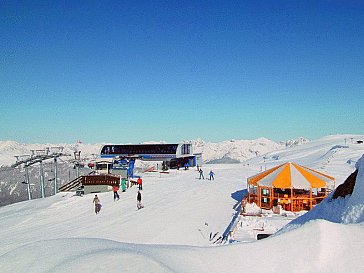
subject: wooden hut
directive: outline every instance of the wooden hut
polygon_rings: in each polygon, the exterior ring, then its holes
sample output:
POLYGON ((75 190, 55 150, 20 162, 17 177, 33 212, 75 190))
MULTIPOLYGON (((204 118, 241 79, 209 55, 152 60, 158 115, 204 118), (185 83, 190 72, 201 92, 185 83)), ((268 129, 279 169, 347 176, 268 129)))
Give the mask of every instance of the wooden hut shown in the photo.
POLYGON ((248 190, 248 194, 246 198, 249 203, 256 203, 260 208, 267 209, 272 209, 274 206, 281 205, 284 210, 293 211, 309 210, 314 206, 322 201, 335 187, 335 179, 332 177, 322 173, 294 163, 288 162, 258 174, 247 179, 248 190))

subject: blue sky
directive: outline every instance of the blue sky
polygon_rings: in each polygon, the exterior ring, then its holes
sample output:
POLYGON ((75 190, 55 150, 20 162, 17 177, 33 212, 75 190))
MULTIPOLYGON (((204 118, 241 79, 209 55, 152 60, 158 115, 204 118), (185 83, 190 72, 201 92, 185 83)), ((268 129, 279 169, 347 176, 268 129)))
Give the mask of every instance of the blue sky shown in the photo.
POLYGON ((364 95, 364 3, 360 1, 289 1, 48 1, 0 1, 0 140, 46 143, 74 142, 79 139, 88 143, 107 142, 118 143, 163 140, 170 142, 200 138, 211 141, 265 137, 275 140, 285 140, 302 136, 313 139, 330 134, 346 133, 363 134, 364 95))

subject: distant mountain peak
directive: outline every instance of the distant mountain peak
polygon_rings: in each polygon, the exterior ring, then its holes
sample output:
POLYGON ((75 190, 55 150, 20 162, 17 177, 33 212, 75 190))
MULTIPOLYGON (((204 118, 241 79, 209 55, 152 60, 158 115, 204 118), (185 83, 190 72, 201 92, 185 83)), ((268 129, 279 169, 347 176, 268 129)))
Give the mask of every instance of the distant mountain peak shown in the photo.
POLYGON ((281 143, 286 145, 286 147, 294 146, 299 145, 305 144, 309 142, 310 142, 310 140, 304 137, 300 137, 297 139, 286 140, 285 142, 281 142, 281 143))

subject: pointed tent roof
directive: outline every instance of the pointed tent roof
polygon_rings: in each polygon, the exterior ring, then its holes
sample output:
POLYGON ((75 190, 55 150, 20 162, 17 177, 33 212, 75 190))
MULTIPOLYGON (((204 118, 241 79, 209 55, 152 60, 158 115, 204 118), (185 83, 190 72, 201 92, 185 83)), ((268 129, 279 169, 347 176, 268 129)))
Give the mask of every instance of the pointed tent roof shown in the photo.
POLYGON ((314 188, 333 187, 335 178, 311 169, 291 162, 288 162, 283 164, 256 175, 248 178, 248 183, 255 186, 263 186, 279 188, 286 188, 305 189, 314 188))

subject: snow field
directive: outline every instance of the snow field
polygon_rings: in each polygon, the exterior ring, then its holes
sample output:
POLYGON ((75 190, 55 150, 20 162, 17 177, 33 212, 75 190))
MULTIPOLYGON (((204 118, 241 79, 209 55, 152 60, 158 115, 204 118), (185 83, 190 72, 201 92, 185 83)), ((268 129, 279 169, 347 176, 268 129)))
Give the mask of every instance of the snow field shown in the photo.
MULTIPOLYGON (((256 173, 261 164, 258 157, 255 163, 223 165, 203 165, 206 179, 211 168, 215 173, 215 181, 199 180, 196 169, 173 171, 168 174, 151 173, 143 175, 143 202, 145 208, 138 211, 136 207, 137 187, 132 187, 124 193, 120 192, 120 200, 114 202, 112 192, 98 194, 103 206, 100 215, 95 215, 92 202, 94 194, 78 197, 71 193, 61 193, 51 197, 14 204, 0 208, 0 272, 197 272, 293 272, 364 272, 364 262, 362 255, 364 248, 364 194, 364 159, 356 164, 360 168, 355 189, 352 196, 331 201, 326 200, 309 212, 294 220, 275 235, 260 241, 253 241, 254 234, 249 233, 253 227, 263 224, 266 229, 277 230, 282 226, 282 217, 268 215, 260 219, 246 218, 249 229, 237 231, 242 237, 246 236, 248 243, 234 243, 220 246, 212 245, 208 234, 219 232, 219 236, 224 232, 237 212, 235 208, 246 186, 246 178, 256 173)), ((327 145, 323 142, 304 148, 305 144, 298 147, 295 153, 291 150, 280 152, 279 161, 289 161, 302 158, 309 167, 322 166, 325 170, 333 169, 345 179, 355 167, 345 162, 350 158, 357 163, 361 149, 358 145, 344 148, 328 157, 327 153, 335 140, 329 139, 331 143, 327 145)), ((344 181, 338 179, 338 185, 344 181)))

